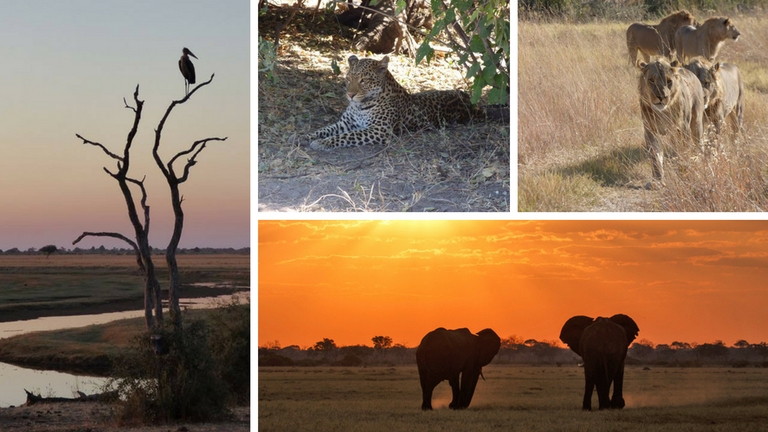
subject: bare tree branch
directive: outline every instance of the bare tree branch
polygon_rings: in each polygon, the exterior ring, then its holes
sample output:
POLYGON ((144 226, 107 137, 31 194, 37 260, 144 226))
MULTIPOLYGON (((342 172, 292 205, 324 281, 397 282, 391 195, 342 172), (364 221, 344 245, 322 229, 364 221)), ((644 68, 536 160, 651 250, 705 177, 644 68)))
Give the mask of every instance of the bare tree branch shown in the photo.
POLYGON ((160 145, 162 130, 167 119, 175 106, 186 102, 198 89, 211 83, 215 75, 216 74, 212 74, 209 80, 198 85, 182 99, 172 101, 158 125, 157 129, 155 129, 155 140, 152 152, 156 163, 166 178, 169 178, 170 172, 164 165, 158 153, 158 150, 160 145))
POLYGON ((180 152, 176 155, 168 162, 167 166, 170 173, 174 174, 173 163, 180 157, 188 154, 194 152, 193 156, 187 160, 187 163, 184 168, 182 177, 178 179, 178 183, 182 183, 187 180, 189 169, 197 163, 196 158, 201 152, 209 141, 226 141, 228 137, 221 138, 217 137, 212 137, 194 142, 192 146, 187 150, 180 152), (200 146, 195 152, 195 149, 198 145, 200 146))
POLYGON ((144 216, 145 220, 144 225, 144 232, 147 236, 149 232, 150 220, 150 208, 146 202, 147 198, 147 194, 146 190, 144 186, 144 181, 147 177, 145 176, 141 181, 127 177, 126 176, 126 181, 133 183, 139 186, 142 194, 141 203, 142 208, 144 211, 144 216))
POLYGON ((79 134, 76 134, 76 137, 82 140, 84 145, 85 144, 89 144, 100 148, 110 157, 119 161, 123 161, 123 158, 109 151, 105 146, 100 143, 89 140, 83 137, 79 134))
POLYGON ((84 238, 89 236, 100 237, 107 237, 116 238, 124 241, 127 243, 138 253, 138 245, 133 241, 127 237, 121 234, 112 232, 84 232, 71 244, 75 245, 80 242, 84 238))

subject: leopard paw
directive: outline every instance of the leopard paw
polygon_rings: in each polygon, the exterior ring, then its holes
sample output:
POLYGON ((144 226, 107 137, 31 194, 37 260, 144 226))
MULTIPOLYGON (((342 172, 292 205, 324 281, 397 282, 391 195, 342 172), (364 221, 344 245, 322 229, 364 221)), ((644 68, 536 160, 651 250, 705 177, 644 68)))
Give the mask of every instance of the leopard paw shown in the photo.
POLYGON ((311 149, 316 150, 328 150, 330 149, 323 144, 323 140, 314 140, 309 145, 311 149))

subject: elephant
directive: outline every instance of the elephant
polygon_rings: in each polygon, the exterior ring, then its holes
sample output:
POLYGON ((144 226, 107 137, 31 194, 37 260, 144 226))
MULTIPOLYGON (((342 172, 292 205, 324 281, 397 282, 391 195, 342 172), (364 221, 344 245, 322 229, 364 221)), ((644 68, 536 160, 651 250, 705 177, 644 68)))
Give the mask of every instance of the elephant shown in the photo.
POLYGON ((448 380, 452 390, 453 396, 448 408, 457 409, 463 409, 468 407, 472 398, 479 378, 482 374, 481 368, 490 363, 500 349, 500 337, 491 329, 483 329, 476 336, 466 328, 450 330, 441 327, 426 334, 415 352, 423 398, 422 410, 432 410, 431 398, 434 389, 442 380, 448 380))
POLYGON ((590 411, 593 388, 597 389, 600 410, 609 408, 614 409, 624 408, 623 389, 624 365, 629 345, 637 336, 639 328, 633 319, 623 314, 618 314, 609 318, 599 317, 595 319, 587 316, 575 316, 566 321, 560 333, 560 340, 583 359, 585 378, 585 388, 582 409, 590 411), (610 386, 613 382, 613 396, 609 397, 610 386))

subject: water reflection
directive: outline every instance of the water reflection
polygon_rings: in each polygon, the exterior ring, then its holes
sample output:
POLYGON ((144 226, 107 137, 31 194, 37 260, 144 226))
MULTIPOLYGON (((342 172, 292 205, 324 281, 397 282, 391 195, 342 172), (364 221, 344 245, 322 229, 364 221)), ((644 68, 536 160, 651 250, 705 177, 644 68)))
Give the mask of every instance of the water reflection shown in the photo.
POLYGON ((4 363, 0 363, 0 402, 0 407, 18 406, 26 403, 26 395, 24 389, 43 396, 76 397, 76 390, 88 394, 99 393, 107 378, 79 376, 51 371, 40 371, 22 368, 4 363))

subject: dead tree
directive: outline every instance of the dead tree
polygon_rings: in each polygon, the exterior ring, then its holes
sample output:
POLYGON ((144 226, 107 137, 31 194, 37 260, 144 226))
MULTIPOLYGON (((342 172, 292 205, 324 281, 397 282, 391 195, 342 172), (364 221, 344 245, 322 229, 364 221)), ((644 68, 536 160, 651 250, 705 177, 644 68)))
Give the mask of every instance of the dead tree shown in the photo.
POLYGON ((196 141, 186 150, 179 152, 165 164, 158 153, 161 142, 161 136, 165 122, 175 107, 186 102, 199 89, 211 83, 214 77, 213 73, 209 80, 198 85, 182 99, 172 101, 155 131, 155 139, 152 154, 157 165, 163 174, 169 186, 171 194, 171 202, 175 219, 173 232, 166 251, 166 261, 168 266, 170 279, 169 286, 169 313, 174 327, 178 329, 181 325, 181 312, 179 304, 179 295, 180 281, 178 267, 176 259, 176 254, 183 230, 184 216, 182 207, 183 197, 180 193, 179 185, 187 180, 191 167, 197 163, 197 157, 210 141, 224 141, 228 138, 211 137, 196 141), (173 165, 179 158, 191 154, 184 165, 181 177, 177 175, 173 165))
POLYGON ((73 242, 73 246, 88 236, 115 238, 122 240, 129 244, 135 251, 137 264, 140 270, 145 286, 144 293, 145 321, 147 330, 151 332, 163 322, 163 316, 159 282, 156 277, 148 238, 150 225, 150 208, 147 204, 147 194, 144 185, 144 179, 138 180, 128 176, 130 165, 130 150, 140 122, 144 102, 138 99, 139 89, 138 84, 133 95, 136 106, 132 108, 124 99, 125 107, 134 111, 134 120, 133 125, 129 133, 121 156, 110 151, 102 144, 85 138, 78 134, 75 135, 86 144, 98 147, 110 158, 117 160, 117 169, 114 173, 104 166, 104 171, 117 181, 126 203, 129 219, 134 229, 135 242, 123 234, 112 232, 84 232, 73 242), (140 204, 143 210, 144 222, 140 220, 129 183, 138 186, 141 192, 141 199, 140 204))

